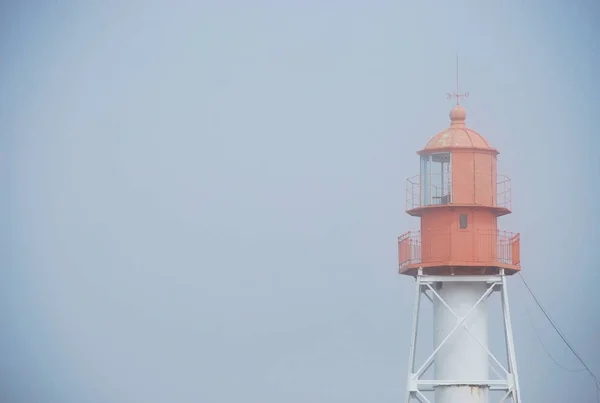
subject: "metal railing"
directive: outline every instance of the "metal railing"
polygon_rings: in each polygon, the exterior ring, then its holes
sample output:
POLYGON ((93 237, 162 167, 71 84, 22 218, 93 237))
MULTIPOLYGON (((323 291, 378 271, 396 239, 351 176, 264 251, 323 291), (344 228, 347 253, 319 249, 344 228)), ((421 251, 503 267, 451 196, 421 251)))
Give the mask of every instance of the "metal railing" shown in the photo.
POLYGON ((406 202, 407 210, 424 206, 435 205, 440 205, 451 204, 452 188, 451 177, 442 178, 441 174, 429 174, 425 175, 417 175, 407 179, 407 187, 406 202), (424 185, 421 185, 422 178, 424 185))
POLYGON ((451 204, 455 203, 483 205, 511 209, 511 181, 509 177, 504 175, 476 172, 472 178, 463 181, 459 184, 453 183, 451 174, 446 172, 442 173, 416 175, 406 180, 406 210, 429 206, 451 204))
POLYGON ((505 208, 511 211, 512 207, 512 184, 511 180, 508 176, 496 174, 496 195, 495 206, 505 208))
POLYGON ((475 230, 473 231, 458 231, 454 233, 448 232, 429 234, 427 242, 423 244, 420 231, 409 231, 398 238, 398 249, 400 270, 412 265, 427 264, 461 263, 489 265, 496 264, 511 266, 520 266, 520 234, 498 230, 475 230))
POLYGON ((409 265, 415 265, 421 263, 421 244, 420 231, 409 231, 398 238, 398 247, 399 263, 401 269, 409 265))

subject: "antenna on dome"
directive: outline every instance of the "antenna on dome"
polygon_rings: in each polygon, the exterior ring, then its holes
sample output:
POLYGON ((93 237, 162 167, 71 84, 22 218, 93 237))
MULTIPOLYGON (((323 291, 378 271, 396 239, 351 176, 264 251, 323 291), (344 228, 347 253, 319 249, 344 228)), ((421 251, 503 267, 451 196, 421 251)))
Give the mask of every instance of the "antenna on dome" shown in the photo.
POLYGON ((467 92, 461 94, 459 91, 459 59, 458 54, 457 52, 456 61, 456 92, 454 93, 447 93, 445 98, 449 99, 456 98, 456 105, 460 105, 460 98, 467 98, 470 94, 467 92))

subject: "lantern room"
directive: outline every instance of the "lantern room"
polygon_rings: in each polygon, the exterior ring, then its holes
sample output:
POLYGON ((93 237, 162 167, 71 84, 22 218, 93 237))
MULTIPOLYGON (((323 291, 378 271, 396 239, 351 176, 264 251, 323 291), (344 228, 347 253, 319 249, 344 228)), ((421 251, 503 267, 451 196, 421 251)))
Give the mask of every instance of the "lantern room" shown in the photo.
POLYGON ((443 205, 478 205, 493 208, 498 216, 510 213, 510 179, 496 173, 496 157, 498 153, 480 134, 466 127, 466 110, 458 104, 450 113, 451 126, 434 136, 419 153, 420 159, 420 174, 407 180, 407 210, 410 215, 421 216, 422 210, 429 207, 443 205))
POLYGON ((486 139, 475 131, 466 127, 466 110, 458 104, 450 111, 450 127, 435 135, 418 154, 420 161, 420 173, 407 180, 407 213, 420 218, 420 231, 406 233, 399 239, 400 273, 413 275, 419 267, 429 273, 442 274, 488 274, 503 269, 510 274, 520 270, 520 235, 498 230, 497 218, 511 212, 511 195, 510 178, 497 174, 497 150, 490 146, 486 139))

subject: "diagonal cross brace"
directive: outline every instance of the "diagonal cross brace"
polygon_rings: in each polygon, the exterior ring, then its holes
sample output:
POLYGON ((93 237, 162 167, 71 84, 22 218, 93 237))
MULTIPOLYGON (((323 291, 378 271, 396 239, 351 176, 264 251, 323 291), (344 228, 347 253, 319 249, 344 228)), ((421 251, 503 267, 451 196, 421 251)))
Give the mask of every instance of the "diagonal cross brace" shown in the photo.
MULTIPOLYGON (((474 339, 487 353, 493 360, 506 374, 508 376, 509 372, 505 368, 498 360, 493 353, 491 353, 488 349, 471 330, 465 322, 463 326, 474 339)), ((447 309, 458 319, 461 319, 456 313, 437 292, 429 283, 427 286, 432 292, 447 309)), ((491 367, 494 372, 500 377, 502 377, 497 372, 495 368, 491 367)), ((497 284, 492 284, 493 287, 497 284)))
POLYGON ((499 402, 500 403, 501 403, 505 402, 508 397, 512 395, 513 396, 514 396, 513 391, 511 388, 502 398, 499 402))
POLYGON ((416 391, 415 396, 421 403, 431 403, 429 399, 421 392, 420 391, 416 391))
POLYGON ((414 378, 418 379, 432 364, 436 355, 441 348, 450 338, 463 324, 468 318, 478 305, 489 296, 494 289, 495 285, 496 284, 492 284, 470 309, 464 317, 460 318, 459 322, 452 330, 436 348, 419 369, 414 375, 414 378))

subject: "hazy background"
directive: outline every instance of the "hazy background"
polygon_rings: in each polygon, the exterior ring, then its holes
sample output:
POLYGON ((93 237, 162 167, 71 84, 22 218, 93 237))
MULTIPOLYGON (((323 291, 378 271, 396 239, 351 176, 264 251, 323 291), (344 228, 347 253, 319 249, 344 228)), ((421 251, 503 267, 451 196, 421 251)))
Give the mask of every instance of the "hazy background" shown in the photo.
MULTIPOLYGON (((472 94, 465 102, 470 124, 501 151, 499 171, 513 177, 513 215, 501 220, 502 229, 522 232, 523 273, 564 332, 595 372, 600 373, 599 233, 600 164, 598 145, 600 14, 599 2, 523 0, 505 1, 116 1, 2 2, 0 24, 0 217, 2 222, 0 260, 0 401, 7 402, 79 403, 84 402, 400 402, 405 391, 414 281, 397 275, 396 236, 419 225, 404 213, 405 178, 419 173, 416 151, 447 124, 452 103, 443 97, 454 88, 456 51, 460 51, 462 88, 472 94)), ((582 368, 550 328, 516 276, 509 284, 523 399, 527 402, 593 401, 597 396, 589 375, 563 371, 546 356, 533 331, 526 307, 545 345, 557 361, 572 369, 582 368)))

